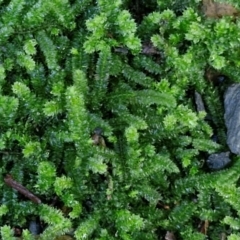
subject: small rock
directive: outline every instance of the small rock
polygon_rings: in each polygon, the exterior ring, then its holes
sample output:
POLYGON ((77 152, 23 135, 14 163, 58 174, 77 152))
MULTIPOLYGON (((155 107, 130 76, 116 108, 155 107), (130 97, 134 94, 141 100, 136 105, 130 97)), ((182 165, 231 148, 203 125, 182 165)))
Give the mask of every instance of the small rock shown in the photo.
POLYGON ((224 113, 225 122, 227 129, 227 143, 232 153, 239 154, 240 154, 240 84, 233 84, 226 90, 224 98, 224 102, 225 114, 224 113))
POLYGON ((195 97, 195 101, 196 107, 198 112, 203 111, 205 111, 206 112, 203 100, 201 95, 196 91, 194 93, 195 97))
POLYGON ((32 234, 37 236, 38 235, 42 232, 42 227, 39 221, 35 220, 31 220, 29 224, 29 230, 32 234))
POLYGON ((228 165, 231 161, 230 157, 229 159, 230 152, 221 152, 223 153, 218 153, 212 154, 208 157, 207 162, 206 160, 208 167, 212 170, 218 170, 222 169, 228 165))
POLYGON ((228 81, 227 80, 228 78, 224 75, 219 75, 216 77, 216 81, 215 85, 217 85, 217 86, 222 84, 228 81))

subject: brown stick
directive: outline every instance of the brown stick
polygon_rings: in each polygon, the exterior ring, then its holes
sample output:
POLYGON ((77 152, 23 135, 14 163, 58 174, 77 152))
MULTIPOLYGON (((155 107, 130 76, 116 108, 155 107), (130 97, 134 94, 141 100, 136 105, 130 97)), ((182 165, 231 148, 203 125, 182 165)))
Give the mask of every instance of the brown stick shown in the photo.
POLYGON ((40 204, 41 202, 41 200, 36 196, 32 193, 26 188, 19 183, 14 180, 11 175, 8 174, 4 179, 5 184, 11 187, 19 192, 28 198, 35 203, 40 204))

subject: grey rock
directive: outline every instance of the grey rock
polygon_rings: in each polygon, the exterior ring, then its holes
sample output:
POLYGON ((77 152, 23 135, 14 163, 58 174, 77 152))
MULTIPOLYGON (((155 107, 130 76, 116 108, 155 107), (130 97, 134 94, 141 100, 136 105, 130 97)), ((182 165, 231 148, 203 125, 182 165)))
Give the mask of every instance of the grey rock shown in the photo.
POLYGON ((196 107, 198 112, 203 111, 205 111, 206 112, 203 100, 201 95, 196 91, 194 93, 195 97, 195 101, 196 107))
POLYGON ((227 143, 232 153, 239 154, 240 154, 240 84, 232 84, 226 91, 224 97, 224 104, 225 112, 224 116, 225 122, 227 129, 227 143))
POLYGON ((42 228, 40 222, 36 220, 31 220, 29 224, 29 231, 34 235, 38 235, 42 232, 42 228))
POLYGON ((208 157, 207 162, 208 167, 212 170, 218 170, 222 169, 228 165, 231 161, 231 159, 229 157, 230 152, 221 152, 223 153, 218 153, 212 154, 208 157))

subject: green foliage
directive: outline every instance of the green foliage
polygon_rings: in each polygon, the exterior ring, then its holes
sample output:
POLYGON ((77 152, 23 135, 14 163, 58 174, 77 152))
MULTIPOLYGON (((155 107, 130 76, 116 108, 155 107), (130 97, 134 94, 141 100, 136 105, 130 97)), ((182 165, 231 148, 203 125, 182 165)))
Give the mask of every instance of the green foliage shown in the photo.
POLYGON ((12 235, 14 235, 12 229, 11 230, 10 226, 5 226, 7 225, 1 227, 1 237, 3 240, 7 240, 7 239, 11 240, 15 240, 15 237, 12 235))
POLYGON ((44 232, 41 236, 41 239, 45 240, 54 238, 55 236, 59 236, 67 232, 71 229, 71 221, 68 219, 63 217, 62 213, 60 211, 53 208, 44 204, 40 206, 39 213, 43 216, 42 220, 48 224, 49 224, 45 231, 44 232))
POLYGON ((43 161, 39 163, 38 168, 38 179, 36 187, 43 193, 49 190, 53 184, 54 180, 56 176, 55 168, 53 164, 51 162, 43 161))
POLYGON ((76 230, 75 235, 76 239, 82 240, 80 239, 86 239, 90 237, 93 232, 97 227, 99 219, 99 216, 96 214, 97 215, 93 215, 93 217, 90 217, 80 224, 78 228, 76 230))
POLYGON ((109 2, 103 0, 98 2, 100 13, 91 19, 87 20, 86 24, 87 28, 92 34, 88 38, 84 45, 84 47, 87 53, 91 53, 95 51, 102 51, 104 52, 110 50, 109 48, 118 46, 122 45, 126 45, 133 53, 137 53, 140 51, 141 45, 140 39, 135 35, 137 28, 136 24, 132 18, 130 12, 126 10, 122 10, 121 7, 122 1, 115 1, 115 3, 109 4, 109 2))
POLYGON ((19 103, 18 99, 14 98, 15 97, 5 96, 0 96, 0 105, 1 105, 0 109, 0 113, 2 117, 1 119, 1 123, 4 125, 11 125, 14 121, 16 117, 16 112, 18 108, 19 103))
POLYGON ((25 229, 25 231, 24 229, 22 233, 23 239, 28 240, 34 240, 35 238, 31 233, 30 231, 25 229))
MULTIPOLYGON (((177 239, 218 239, 221 234, 226 234, 229 239, 238 239, 240 207, 239 202, 239 157, 233 157, 232 166, 217 172, 210 172, 205 165, 209 154, 227 150, 222 99, 224 87, 218 88, 205 78, 205 72, 210 68, 228 76, 232 82, 239 82, 239 19, 230 16, 217 19, 207 19, 201 11, 201 0, 172 1, 118 0, 110 3, 106 0, 92 1, 34 1, 12 0, 0 2, 1 19, 0 24, 0 158, 0 187, 0 213, 1 239, 14 240, 13 226, 19 225, 23 230, 22 239, 35 239, 29 230, 29 219, 38 216, 45 227, 38 239, 48 240, 70 233, 77 239, 122 239, 127 240, 138 239, 143 240, 164 238, 167 231, 174 232, 177 239), (27 197, 5 184, 4 177, 9 173, 16 181, 41 199, 41 204, 32 203, 27 197), (194 101, 194 91, 201 93, 207 112, 197 112, 194 101), (205 221, 210 222, 206 234, 198 227, 205 221), (219 141, 215 142, 210 139, 216 132, 219 141)), ((228 1, 238 6, 238 1, 228 1)))
POLYGON ((8 209, 6 205, 1 205, 0 208, 0 214, 1 216, 7 213, 8 211, 8 209))
POLYGON ((119 230, 119 236, 123 239, 130 239, 133 234, 134 231, 138 231, 143 227, 144 223, 142 218, 137 215, 132 214, 127 210, 120 210, 116 212, 116 226, 119 230), (130 236, 129 234, 130 232, 130 236))

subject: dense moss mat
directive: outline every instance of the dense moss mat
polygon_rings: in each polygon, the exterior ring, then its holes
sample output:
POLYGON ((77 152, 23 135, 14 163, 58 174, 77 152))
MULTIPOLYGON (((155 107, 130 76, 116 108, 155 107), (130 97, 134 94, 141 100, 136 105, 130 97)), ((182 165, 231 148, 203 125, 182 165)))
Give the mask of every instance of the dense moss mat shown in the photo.
MULTIPOLYGON (((40 239, 50 240, 65 234, 71 234, 77 239, 106 239, 141 240, 164 239, 167 232, 172 232, 177 239, 221 239, 225 236, 232 240, 239 238, 239 172, 240 158, 232 155, 232 164, 225 169, 213 172, 208 169, 205 162, 209 154, 228 151, 224 121, 223 94, 228 85, 240 80, 239 56, 240 22, 236 16, 208 17, 202 12, 201 1, 171 1, 119 0, 110 2, 105 0, 59 1, 12 0, 0 2, 0 173, 0 226, 1 239, 14 240, 14 229, 22 229, 21 239, 34 239, 28 229, 32 219, 39 219, 42 230, 40 239), (195 105, 194 91, 201 94, 207 112, 198 112, 195 105), (225 82, 218 81, 218 76, 224 76, 225 82)), ((228 4, 237 8, 240 4, 229 0, 228 4)))

